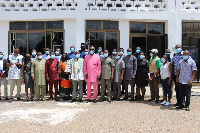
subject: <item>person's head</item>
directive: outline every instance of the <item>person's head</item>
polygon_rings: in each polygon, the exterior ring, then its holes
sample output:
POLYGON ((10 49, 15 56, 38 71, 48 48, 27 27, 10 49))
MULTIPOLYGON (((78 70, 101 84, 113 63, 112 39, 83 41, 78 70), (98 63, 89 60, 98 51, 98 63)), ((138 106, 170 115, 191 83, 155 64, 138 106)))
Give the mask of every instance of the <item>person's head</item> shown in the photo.
POLYGON ((142 59, 146 58, 145 57, 144 52, 142 50, 139 54, 139 58, 142 59))
POLYGON ((18 56, 20 51, 19 48, 15 48, 14 51, 14 56, 18 56))
POLYGON ((75 46, 73 44, 70 48, 71 53, 74 53, 75 51, 75 46))
POLYGON ((115 59, 119 60, 121 55, 119 54, 121 53, 117 52, 115 58, 115 59))
POLYGON ((92 55, 93 55, 95 51, 95 47, 94 46, 90 46, 89 50, 89 54, 92 55))
POLYGON ((3 56, 3 52, 0 52, 0 60, 2 60, 4 55, 3 56))
POLYGON ((56 57, 57 56, 60 55, 61 51, 60 47, 59 49, 58 47, 55 52, 56 57))
POLYGON ((85 49, 85 44, 81 44, 81 50, 84 51, 85 49))
POLYGON ((141 48, 140 47, 136 47, 136 52, 138 55, 141 51, 141 48))
POLYGON ((184 60, 188 60, 190 55, 190 52, 187 50, 186 49, 183 53, 183 58, 184 60))
POLYGON ((63 62, 67 61, 68 59, 68 54, 62 54, 61 59, 63 62))
POLYGON ((48 55, 49 55, 51 50, 49 48, 45 48, 45 54, 48 55))
POLYGON ((163 58, 161 58, 161 63, 166 63, 164 62, 170 61, 170 59, 167 55, 163 55, 163 58))
POLYGON ((115 55, 116 55, 116 49, 113 49, 112 54, 115 55))
POLYGON ((26 60, 30 60, 30 54, 26 54, 25 58, 26 60))
POLYGON ((109 54, 108 50, 104 50, 104 57, 107 58, 109 54))
POLYGON ((102 52, 102 47, 98 47, 98 53, 102 52))
POLYGON ((37 53, 37 57, 40 61, 42 58, 42 53, 40 52, 37 53))
POLYGON ((127 50, 127 55, 131 56, 132 54, 132 50, 133 49, 129 48, 127 50))
POLYGON ((121 47, 119 52, 121 56, 123 55, 124 51, 123 47, 122 49, 121 47))
POLYGON ((171 49, 165 49, 165 55, 170 56, 170 52, 171 54, 170 50, 171 49))
POLYGON ((53 60, 55 57, 55 53, 53 52, 51 52, 50 55, 53 60))
POLYGON ((156 49, 152 49, 150 55, 152 57, 154 57, 158 54, 158 50, 156 49))
POLYGON ((88 53, 88 49, 84 49, 84 54, 87 55, 88 53))
POLYGON ((76 58, 79 59, 80 57, 80 53, 81 52, 77 51, 75 53, 76 58))
POLYGON ((37 51, 34 49, 32 49, 32 56, 36 56, 37 55, 37 51))
POLYGON ((104 56, 104 52, 102 50, 99 54, 100 58, 103 58, 104 56))
POLYGON ((175 47, 176 49, 176 53, 179 53, 180 54, 182 50, 182 48, 181 44, 177 44, 175 47))

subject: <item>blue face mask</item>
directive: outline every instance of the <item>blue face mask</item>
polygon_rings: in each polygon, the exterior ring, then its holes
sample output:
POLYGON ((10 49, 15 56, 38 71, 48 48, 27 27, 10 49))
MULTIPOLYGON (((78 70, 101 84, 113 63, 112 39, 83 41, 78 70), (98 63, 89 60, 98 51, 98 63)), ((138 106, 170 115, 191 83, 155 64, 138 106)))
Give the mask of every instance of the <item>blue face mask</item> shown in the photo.
POLYGON ((164 63, 166 60, 163 58, 161 58, 161 63, 164 63))
POLYGON ((50 51, 45 51, 45 54, 48 55, 50 54, 50 51))
POLYGON ((176 51, 177 53, 181 53, 181 48, 177 48, 176 51))
POLYGON ((170 55, 170 53, 165 53, 165 55, 170 55))
POLYGON ((153 55, 151 52, 150 54, 151 58, 153 55))
POLYGON ((71 48, 70 51, 73 52, 76 50, 73 48, 71 48))
POLYGON ((54 53, 57 55, 61 54, 57 51, 54 53))
POLYGON ((32 56, 36 56, 36 52, 32 52, 32 56))
POLYGON ((117 52, 112 52, 113 55, 117 54, 115 53, 117 52))
POLYGON ((100 58, 104 58, 104 55, 100 55, 99 54, 100 58))
POLYGON ((144 59, 146 57, 144 55, 140 55, 140 59, 144 59))
POLYGON ((122 50, 120 53, 119 51, 120 55, 124 55, 123 54, 122 50))
POLYGON ((55 55, 51 55, 51 58, 54 59, 55 57, 55 55))
POLYGON ((76 54, 76 58, 80 58, 80 54, 76 54))
POLYGON ((102 50, 98 49, 98 53, 102 52, 100 51, 102 50))
POLYGON ((108 54, 106 53, 105 52, 104 57, 108 57, 108 54))
POLYGON ((87 53, 89 52, 84 52, 85 55, 89 54, 87 53))
POLYGON ((94 51, 92 50, 88 52, 91 54, 94 54, 94 51))
POLYGON ((186 60, 190 57, 187 55, 183 55, 183 59, 186 60))
POLYGON ((131 55, 132 53, 131 52, 127 52, 127 55, 131 55))
POLYGON ((118 56, 115 56, 115 59, 120 59, 120 56, 116 55, 118 56))
POLYGON ((136 53, 140 53, 140 50, 138 49, 136 49, 136 53))
POLYGON ((0 55, 0 59, 4 58, 3 57, 3 55, 0 55))

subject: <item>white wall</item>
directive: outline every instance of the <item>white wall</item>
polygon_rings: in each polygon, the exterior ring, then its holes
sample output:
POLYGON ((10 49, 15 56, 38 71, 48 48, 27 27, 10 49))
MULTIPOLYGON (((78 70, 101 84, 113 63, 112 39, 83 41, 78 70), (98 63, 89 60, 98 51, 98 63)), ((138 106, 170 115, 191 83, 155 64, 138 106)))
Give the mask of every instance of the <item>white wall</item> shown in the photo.
POLYGON ((127 50, 129 47, 129 20, 119 20, 119 24, 120 36, 120 47, 124 48, 125 54, 127 54, 127 50))
POLYGON ((0 39, 1 37, 0 41, 1 39, 0 44, 0 51, 3 52, 4 56, 4 58, 7 58, 8 56, 8 44, 9 46, 8 41, 8 37, 9 39, 8 35, 9 27, 9 22, 7 21, 0 21, 0 39))

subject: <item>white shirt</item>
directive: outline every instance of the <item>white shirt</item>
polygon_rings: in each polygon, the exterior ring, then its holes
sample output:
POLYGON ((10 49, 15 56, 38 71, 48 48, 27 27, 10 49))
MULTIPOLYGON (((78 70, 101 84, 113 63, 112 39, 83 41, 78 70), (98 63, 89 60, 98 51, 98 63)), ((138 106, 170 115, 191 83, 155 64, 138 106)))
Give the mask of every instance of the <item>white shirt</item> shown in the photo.
POLYGON ((4 72, 3 71, 3 60, 4 59, 0 60, 0 73, 4 72))
POLYGON ((165 79, 169 77, 170 77, 169 63, 171 62, 167 62, 163 67, 163 63, 161 64, 160 71, 161 79, 165 79))

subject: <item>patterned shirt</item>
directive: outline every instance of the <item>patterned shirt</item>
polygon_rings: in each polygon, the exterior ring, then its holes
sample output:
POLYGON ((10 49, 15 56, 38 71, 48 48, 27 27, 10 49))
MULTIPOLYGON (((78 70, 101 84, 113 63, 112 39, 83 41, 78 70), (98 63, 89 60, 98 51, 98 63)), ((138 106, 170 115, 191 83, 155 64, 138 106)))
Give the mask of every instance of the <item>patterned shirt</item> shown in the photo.
POLYGON ((179 82, 182 84, 188 84, 190 81, 192 77, 192 72, 197 70, 196 64, 194 60, 192 59, 188 59, 186 62, 183 58, 179 63, 178 65, 178 69, 180 69, 179 82))
POLYGON ((172 63, 174 66, 173 75, 177 75, 178 63, 179 65, 180 60, 184 59, 183 58, 183 55, 182 54, 178 55, 180 54, 175 54, 173 58, 172 59, 172 63))
POLYGON ((47 60, 51 57, 48 55, 44 54, 42 57, 43 59, 47 60))

